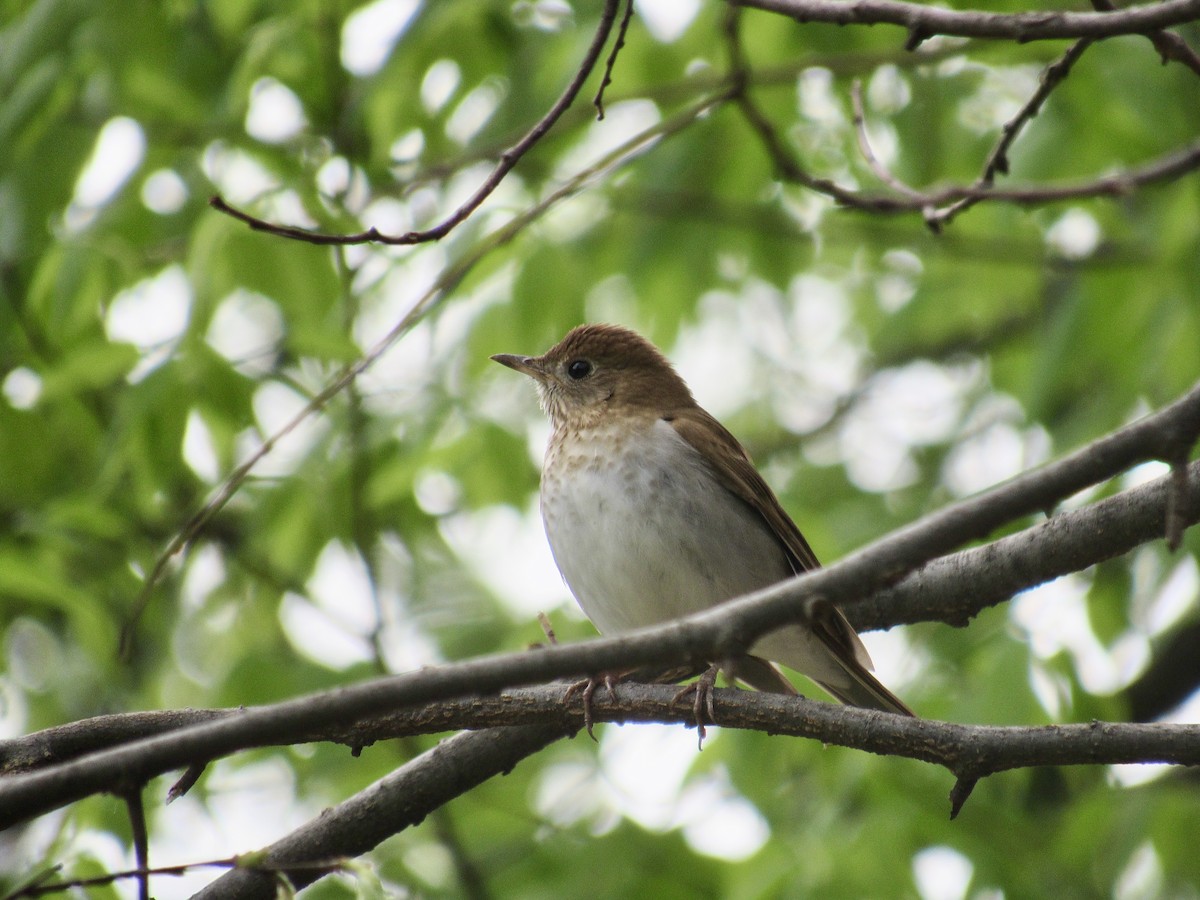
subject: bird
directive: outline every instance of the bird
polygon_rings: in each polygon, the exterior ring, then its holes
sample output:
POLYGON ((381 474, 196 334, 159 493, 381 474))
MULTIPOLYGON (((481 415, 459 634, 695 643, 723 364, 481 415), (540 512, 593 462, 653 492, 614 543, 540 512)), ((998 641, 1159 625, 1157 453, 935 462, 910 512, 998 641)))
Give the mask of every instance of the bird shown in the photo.
MULTIPOLYGON (((687 384, 657 347, 633 330, 614 324, 583 324, 539 357, 497 353, 491 359, 532 378, 552 427, 541 475, 540 510, 555 564, 584 613, 602 634, 614 634, 675 620, 819 567, 815 554, 736 438, 697 402, 687 384)), ((910 716, 913 712, 873 675, 869 653, 841 610, 828 603, 813 603, 809 623, 789 625, 761 637, 743 655, 710 663, 696 695, 696 719, 703 737, 702 709, 712 718, 712 688, 719 668, 727 677, 764 692, 797 694, 779 663, 806 676, 843 704, 910 716)), ((584 696, 585 721, 590 734, 590 701, 597 682, 590 678, 584 696)))

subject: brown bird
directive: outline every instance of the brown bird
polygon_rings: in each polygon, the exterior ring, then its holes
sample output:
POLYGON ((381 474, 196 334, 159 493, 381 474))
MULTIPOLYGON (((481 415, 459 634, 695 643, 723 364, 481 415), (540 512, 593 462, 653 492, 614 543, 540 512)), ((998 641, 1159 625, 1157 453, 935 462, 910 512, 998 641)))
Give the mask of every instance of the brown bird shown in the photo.
MULTIPOLYGON (((614 325, 593 324, 577 327, 541 357, 498 354, 491 359, 532 377, 553 427, 542 474, 541 511, 555 562, 582 609, 601 633, 611 634, 681 618, 820 566, 810 547, 734 436, 697 404, 685 382, 657 348, 633 331, 614 325)), ((762 637, 745 656, 717 662, 727 674, 760 690, 795 694, 795 688, 773 663, 781 663, 808 676, 842 703, 907 715, 914 713, 871 674, 872 664, 864 645, 839 609, 817 604, 812 626, 790 625, 762 637)))

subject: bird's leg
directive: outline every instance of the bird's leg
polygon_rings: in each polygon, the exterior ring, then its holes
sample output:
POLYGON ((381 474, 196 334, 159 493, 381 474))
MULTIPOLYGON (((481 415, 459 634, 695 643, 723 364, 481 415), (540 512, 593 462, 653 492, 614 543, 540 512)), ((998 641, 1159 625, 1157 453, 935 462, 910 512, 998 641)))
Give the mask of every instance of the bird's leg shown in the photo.
MULTIPOLYGON (((693 666, 673 666, 668 668, 656 667, 647 667, 617 672, 607 672, 600 676, 593 676, 570 685, 564 697, 564 704, 569 703, 576 694, 582 694, 585 729, 595 741, 593 730, 592 702, 596 690, 602 682, 612 699, 617 700, 615 688, 620 681, 629 680, 641 683, 669 683, 699 674, 700 668, 693 666)), ((711 698, 708 707, 711 709, 711 698)), ((694 689, 689 685, 688 690, 694 689)))
POLYGON ((675 695, 672 702, 675 703, 694 692, 693 712, 698 731, 698 748, 702 750, 702 745, 706 735, 705 718, 707 714, 707 722, 715 722, 715 713, 713 693, 717 676, 721 669, 720 665, 712 665, 701 674, 697 680, 682 687, 675 695))
MULTIPOLYGON (((585 680, 571 684, 568 688, 563 699, 564 705, 568 704, 576 693, 582 692, 584 723, 588 735, 595 741, 593 729, 592 702, 596 688, 602 679, 612 699, 616 699, 615 686, 616 680, 612 673, 605 673, 600 680, 593 676, 585 680)), ((549 619, 543 612, 538 612, 539 623, 551 645, 557 645, 557 638, 549 619)))
POLYGON ((596 741, 593 729, 592 701, 596 690, 599 685, 603 683, 613 701, 617 700, 615 687, 618 680, 623 677, 622 673, 605 672, 600 676, 590 676, 585 680, 573 683, 568 687, 563 700, 564 704, 568 704, 576 694, 581 694, 583 705, 583 713, 585 729, 590 738, 596 741))

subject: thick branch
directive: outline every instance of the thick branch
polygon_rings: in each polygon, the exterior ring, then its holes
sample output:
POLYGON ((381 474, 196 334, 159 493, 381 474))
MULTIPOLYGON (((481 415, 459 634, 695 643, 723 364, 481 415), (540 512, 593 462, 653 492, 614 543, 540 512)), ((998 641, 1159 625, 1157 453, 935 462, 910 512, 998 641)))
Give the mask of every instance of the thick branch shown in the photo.
MULTIPOLYGON (((964 624, 982 609, 1006 601, 1017 592, 1121 554, 1160 535, 1172 478, 1166 476, 1085 507, 1055 515, 1049 520, 986 545, 934 560, 898 583, 871 596, 841 605, 857 628, 865 630, 890 627, 895 624, 934 621, 964 624)), ((236 709, 205 709, 117 714, 78 721, 0 743, 0 773, 13 774, 54 766, 84 755, 194 725, 239 715, 236 709)), ((411 708, 345 725, 300 729, 267 744, 244 745, 237 748, 331 740, 357 749, 383 739, 516 723, 511 719, 489 719, 473 701, 448 700, 411 708)), ((1188 493, 1183 502, 1187 525, 1200 520, 1200 463, 1190 464, 1188 493)), ((563 722, 578 722, 578 713, 573 710, 563 722)))
POLYGON ((105 751, 44 771, 0 780, 0 829, 83 796, 111 789, 116 778, 141 779, 222 756, 255 742, 267 743, 294 735, 299 729, 349 724, 363 717, 409 705, 491 692, 509 687, 642 666, 723 659, 749 648, 759 636, 785 624, 807 620, 807 602, 817 597, 841 605, 895 581, 925 562, 1016 518, 1054 506, 1059 500, 1140 462, 1159 457, 1178 458, 1181 449, 1193 446, 1200 428, 1200 385, 1181 400, 1056 462, 1012 480, 977 497, 960 502, 884 538, 837 563, 686 619, 616 637, 524 653, 495 656, 365 683, 262 708, 241 711, 235 716, 105 751))
MULTIPOLYGON (((1034 726, 975 726, 916 719, 910 729, 907 717, 873 718, 874 712, 802 698, 725 689, 716 691, 716 725, 800 737, 886 755, 897 755, 941 765, 958 774, 968 763, 982 775, 1028 766, 1167 762, 1181 764, 1200 764, 1200 725, 1177 726, 1177 730, 1156 724, 1108 724, 1104 734, 1122 736, 1117 745, 1098 747, 1079 736, 1095 734, 1096 725, 1034 726), (1048 732, 1074 737, 1051 746, 1038 736, 1048 732), (977 756, 965 757, 965 747, 975 747, 977 756), (1190 735, 1193 745, 1185 746, 1179 739, 1190 735)), ((340 742, 356 748, 398 737, 466 729, 497 729, 509 726, 544 726, 563 736, 582 727, 582 701, 578 693, 567 699, 567 686, 560 682, 503 691, 495 695, 445 700, 366 719, 346 727, 295 733, 284 743, 295 744, 323 740, 340 742)), ((619 683, 615 699, 603 689, 592 700, 596 722, 696 724, 691 703, 675 701, 679 691, 672 685, 619 683)), ((236 718, 242 710, 191 710, 197 721, 210 721, 215 717, 236 718)))
POLYGON ((934 35, 1013 40, 1020 42, 1054 39, 1103 38, 1129 34, 1140 34, 1184 23, 1200 17, 1200 0, 1175 0, 1130 7, 1112 12, 1083 12, 1041 11, 1010 14, 948 9, 900 0, 733 0, 733 4, 786 15, 800 22, 822 22, 843 25, 889 24, 904 27, 909 31, 909 48, 934 35))
MULTIPOLYGON (((1200 725, 1137 725, 1100 723, 1022 727, 962 725, 912 719, 778 695, 718 689, 715 693, 717 720, 723 726, 810 738, 887 755, 900 756, 945 766, 962 785, 1001 771, 1028 766, 1160 762, 1200 765, 1200 725)), ((432 810, 568 733, 571 728, 562 712, 562 686, 543 686, 470 702, 481 714, 497 720, 540 723, 457 735, 267 848, 262 864, 286 872, 298 888, 326 874, 310 865, 289 870, 288 865, 362 854, 391 835, 417 823, 432 810)), ((690 705, 674 703, 676 688, 659 685, 620 685, 615 699, 600 691, 593 708, 598 721, 692 723, 690 705)), ((239 868, 224 875, 196 897, 267 898, 275 896, 274 874, 239 868)))
MULTIPOLYGON (((1010 599, 1015 593, 1123 554, 1162 535, 1169 495, 1174 488, 1169 474, 1080 509, 1059 513, 1042 523, 987 544, 934 560, 906 577, 902 581, 871 596, 841 604, 845 612, 857 629, 868 630, 925 621, 939 621, 962 626, 984 609, 1010 599)), ((1187 527, 1200 522, 1200 460, 1188 466, 1188 486, 1179 504, 1187 527)))
MULTIPOLYGON (((276 871, 282 871, 300 888, 332 870, 313 863, 360 855, 391 835, 419 822, 436 808, 579 728, 578 697, 572 709, 563 704, 563 685, 544 685, 487 697, 440 703, 422 715, 448 728, 506 722, 514 727, 495 727, 454 737, 253 856, 260 869, 234 869, 196 896, 248 898, 274 896, 276 871)), ((911 719, 791 697, 730 690, 716 690, 716 721, 720 726, 807 738, 881 754, 905 757, 943 766, 962 783, 1014 768, 1050 765, 1101 765, 1125 763, 1200 764, 1200 726, 1099 723, 1026 727, 963 725, 911 719)), ((668 722, 692 725, 691 706, 675 703, 676 688, 660 685, 622 684, 614 697, 600 691, 592 708, 598 722, 668 722)))
MULTIPOLYGON (((459 734, 409 762, 365 790, 334 807, 265 850, 261 864, 284 872, 298 889, 327 874, 327 870, 305 866, 289 869, 287 864, 361 855, 388 837, 422 821, 432 811, 496 775, 508 773, 518 762, 577 729, 544 724, 517 728, 496 728, 459 734)), ((198 899, 242 900, 277 897, 275 873, 242 868, 231 870, 194 896, 198 899)))
POLYGON ((177 710, 120 713, 93 717, 43 730, 18 738, 0 741, 0 775, 31 770, 75 758, 89 753, 226 716, 229 710, 183 709, 177 710))

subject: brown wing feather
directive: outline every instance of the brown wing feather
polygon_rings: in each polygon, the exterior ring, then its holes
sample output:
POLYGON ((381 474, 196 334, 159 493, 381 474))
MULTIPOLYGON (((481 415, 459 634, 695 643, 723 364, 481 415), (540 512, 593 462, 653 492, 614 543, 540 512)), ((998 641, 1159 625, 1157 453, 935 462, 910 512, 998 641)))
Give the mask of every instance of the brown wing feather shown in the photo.
POLYGON ((794 571, 798 573, 819 567, 819 562, 803 535, 782 507, 774 493, 756 469, 745 450, 733 435, 713 417, 700 407, 678 411, 666 418, 680 436, 706 459, 712 460, 714 473, 728 490, 759 512, 785 549, 794 571))
MULTIPOLYGON (((682 438, 707 460, 711 460, 714 473, 725 488, 758 512, 779 541, 796 573, 818 568, 820 564, 807 541, 783 508, 772 490, 755 468, 746 451, 733 435, 710 414, 697 406, 674 411, 664 417, 682 438)), ((865 647, 840 610, 832 607, 832 614, 815 623, 814 632, 836 653, 869 671, 874 668, 865 647)))

